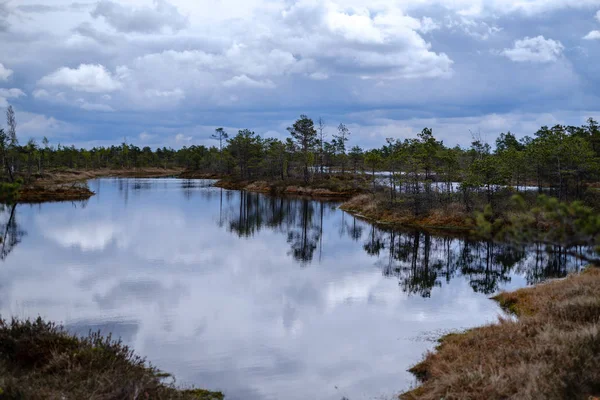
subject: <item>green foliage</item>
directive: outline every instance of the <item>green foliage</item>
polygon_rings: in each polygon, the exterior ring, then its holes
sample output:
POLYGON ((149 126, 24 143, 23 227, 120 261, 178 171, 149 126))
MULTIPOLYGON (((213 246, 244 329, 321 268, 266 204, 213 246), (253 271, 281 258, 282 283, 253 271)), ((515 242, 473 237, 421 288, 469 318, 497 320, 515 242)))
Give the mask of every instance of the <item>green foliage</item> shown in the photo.
POLYGON ((526 202, 522 196, 516 195, 512 198, 514 211, 507 216, 499 218, 495 216, 490 205, 486 206, 484 211, 476 214, 476 220, 477 232, 482 236, 504 242, 509 242, 520 245, 534 243, 538 243, 565 248, 571 254, 577 257, 596 264, 600 264, 600 215, 595 210, 579 201, 570 202, 562 202, 557 199, 543 195, 539 196, 535 204, 531 205, 526 202), (578 246, 592 249, 593 253, 578 251, 578 246))

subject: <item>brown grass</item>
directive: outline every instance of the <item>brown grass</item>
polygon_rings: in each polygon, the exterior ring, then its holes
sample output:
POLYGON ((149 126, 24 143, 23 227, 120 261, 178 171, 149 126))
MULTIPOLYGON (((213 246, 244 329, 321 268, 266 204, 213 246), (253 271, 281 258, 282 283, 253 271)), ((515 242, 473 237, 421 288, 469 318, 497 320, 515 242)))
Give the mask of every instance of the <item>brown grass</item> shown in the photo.
POLYGON ((20 189, 18 195, 18 203, 38 203, 56 201, 77 201, 86 200, 95 194, 85 185, 48 184, 50 185, 34 185, 26 186, 20 189))
POLYGON ((472 220, 469 215, 460 204, 453 203, 441 208, 431 210, 427 215, 415 216, 409 207, 400 202, 390 204, 389 200, 382 198, 382 196, 370 194, 361 194, 345 202, 341 207, 341 209, 379 224, 386 224, 411 227, 417 227, 459 230, 468 230, 473 228, 472 220))
POLYGON ((37 177, 36 184, 41 185, 70 183, 103 177, 123 177, 152 178, 172 176, 179 176, 183 171, 182 169, 145 168, 137 168, 135 169, 105 169, 83 170, 62 169, 49 171, 37 177))
POLYGON ((0 399, 60 399, 69 400, 88 399, 92 400, 143 399, 170 399, 223 400, 223 393, 202 390, 179 390, 170 384, 163 383, 168 376, 148 364, 120 342, 96 333, 84 338, 75 337, 65 332, 62 328, 39 319, 35 321, 0 321, 0 399))
POLYGON ((141 169, 124 169, 120 170, 112 169, 82 170, 78 170, 64 169, 51 171, 35 176, 32 182, 21 187, 18 191, 18 202, 25 203, 37 203, 59 201, 73 201, 86 200, 95 194, 83 183, 88 180, 103 177, 124 177, 153 178, 171 176, 178 176, 183 171, 179 169, 143 168, 141 169))
POLYGON ((508 311, 514 314, 519 318, 500 318, 498 323, 445 337, 435 351, 427 354, 424 360, 410 370, 424 383, 418 388, 399 397, 403 399, 525 399, 587 399, 600 395, 600 268, 590 268, 585 273, 510 293, 501 294, 495 298, 508 311))
POLYGON ((308 183, 296 179, 276 180, 243 180, 232 177, 223 178, 216 183, 215 186, 232 190, 245 190, 253 192, 277 194, 282 195, 291 195, 306 196, 318 198, 340 198, 345 199, 364 192, 367 185, 364 177, 359 175, 355 176, 347 174, 343 176, 336 175, 321 177, 317 177, 308 183))

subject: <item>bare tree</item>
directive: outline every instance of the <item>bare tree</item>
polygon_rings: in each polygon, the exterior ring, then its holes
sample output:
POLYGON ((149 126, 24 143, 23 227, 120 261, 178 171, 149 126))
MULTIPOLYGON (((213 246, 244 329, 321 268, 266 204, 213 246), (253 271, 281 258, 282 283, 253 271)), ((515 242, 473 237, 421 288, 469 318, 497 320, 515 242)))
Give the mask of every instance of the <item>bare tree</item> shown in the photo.
POLYGON ((228 135, 221 126, 220 128, 215 129, 215 133, 211 135, 212 138, 218 140, 219 142, 219 169, 222 173, 223 167, 222 163, 223 159, 223 143, 227 138, 228 140, 228 135))
POLYGON ((324 145, 326 136, 324 133, 325 123, 322 118, 323 117, 319 117, 318 124, 319 143, 320 145, 320 171, 322 176, 324 172, 324 145))
POLYGON ((15 148, 18 144, 18 140, 16 134, 16 129, 17 125, 14 110, 12 106, 9 106, 6 112, 8 131, 5 140, 7 149, 5 151, 4 157, 3 155, 5 166, 9 174, 9 177, 12 183, 14 181, 14 177, 13 172, 15 168, 15 164, 14 155, 15 148), (10 156, 10 163, 9 160, 9 154, 10 156))
POLYGON ((349 139, 348 137, 351 133, 344 123, 340 123, 338 127, 338 134, 333 136, 335 140, 336 146, 336 150, 339 154, 341 163, 341 171, 343 175, 345 171, 346 157, 346 143, 349 139))
POLYGON ((8 131, 9 146, 15 146, 19 143, 16 135, 16 130, 17 124, 13 107, 10 105, 6 111, 8 131))

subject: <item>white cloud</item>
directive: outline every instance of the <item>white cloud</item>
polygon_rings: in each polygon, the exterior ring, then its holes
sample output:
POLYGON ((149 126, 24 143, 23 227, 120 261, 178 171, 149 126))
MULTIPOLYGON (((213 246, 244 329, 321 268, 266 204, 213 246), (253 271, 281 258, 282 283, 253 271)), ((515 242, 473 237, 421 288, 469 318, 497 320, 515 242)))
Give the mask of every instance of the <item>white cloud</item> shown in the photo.
POLYGON ((23 91, 17 88, 13 88, 9 89, 0 88, 0 97, 11 98, 16 98, 21 97, 26 95, 23 91))
POLYGON ((122 88, 122 84, 112 76, 112 75, 104 66, 97 64, 82 64, 77 68, 73 69, 67 67, 63 67, 50 74, 43 77, 38 83, 45 86, 65 86, 70 88, 75 91, 94 93, 112 92, 122 88))
POLYGON ((132 8, 123 6, 116 2, 105 0, 100 0, 91 14, 95 18, 103 17, 107 24, 108 24, 118 31, 123 32, 150 33, 160 32, 165 28, 170 28, 174 33, 184 28, 188 25, 188 19, 179 12, 177 8, 165 0, 154 0, 154 7, 147 7, 132 8))
POLYGON ((48 91, 44 89, 37 89, 32 92, 33 97, 37 99, 45 99, 50 97, 50 95, 48 91))
POLYGON ((588 40, 596 40, 600 39, 600 30, 592 30, 594 31, 590 31, 587 35, 583 37, 583 39, 588 40))
POLYGON ((177 88, 172 90, 167 90, 147 89, 144 93, 147 97, 154 98, 160 98, 170 100, 177 101, 181 100, 185 98, 185 93, 181 88, 177 88))
POLYGON ((462 15, 456 16, 458 17, 447 16, 444 22, 444 27, 453 30, 459 31, 473 38, 480 40, 488 40, 488 39, 502 30, 499 26, 491 25, 487 21, 482 21, 475 18, 462 15))
POLYGON ((181 133, 180 133, 175 136, 175 141, 178 145, 185 144, 191 142, 192 138, 191 136, 187 136, 181 133))
POLYGON ((13 73, 13 71, 4 66, 1 62, 0 65, 0 81, 6 81, 13 73))
POLYGON ((422 17, 420 23, 418 30, 419 31, 426 34, 432 31, 440 29, 441 26, 431 18, 429 17, 422 17))
POLYGON ((600 10, 598 11, 597 12, 595 17, 600 23, 600 10))
POLYGON ((146 142, 155 138, 156 138, 157 135, 155 134, 150 134, 146 132, 143 132, 139 134, 139 138, 142 142, 146 142))
POLYGON ((556 61, 561 55, 565 47, 560 43, 562 42, 549 39, 545 39, 542 35, 535 37, 526 37, 523 39, 516 41, 513 48, 503 50, 502 54, 515 62, 527 62, 546 63, 556 61))
POLYGON ((67 133, 76 132, 78 129, 74 126, 70 124, 45 115, 22 112, 18 112, 19 122, 19 135, 26 137, 38 137, 40 138, 44 136, 52 137, 58 135, 63 135, 67 133))
POLYGON ((83 109, 89 111, 111 112, 115 111, 113 108, 108 105, 104 104, 96 103, 90 103, 85 100, 81 98, 76 101, 76 102, 82 110, 83 109))
POLYGON ((315 72, 311 74, 310 73, 309 77, 314 80, 325 80, 329 78, 329 75, 323 72, 315 72))
POLYGON ((246 75, 240 75, 232 78, 224 82, 223 85, 228 88, 241 87, 251 88, 270 89, 275 88, 275 84, 270 80, 265 80, 261 81, 250 78, 246 75))
POLYGON ((22 90, 15 88, 8 89, 0 88, 0 108, 5 108, 9 106, 7 99, 12 98, 17 98, 26 96, 26 95, 22 90))

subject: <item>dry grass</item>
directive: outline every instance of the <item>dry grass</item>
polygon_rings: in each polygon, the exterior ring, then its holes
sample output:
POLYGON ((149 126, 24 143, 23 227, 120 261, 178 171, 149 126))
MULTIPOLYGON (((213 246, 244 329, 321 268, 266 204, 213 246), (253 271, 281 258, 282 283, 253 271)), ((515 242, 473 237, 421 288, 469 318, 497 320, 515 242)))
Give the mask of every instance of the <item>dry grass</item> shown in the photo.
POLYGON ((307 184, 300 180, 294 179, 278 180, 243 180, 232 177, 225 178, 216 183, 215 186, 232 190, 245 190, 253 192, 290 195, 306 196, 320 198, 341 198, 346 199, 356 195, 365 191, 367 186, 366 179, 360 175, 354 176, 347 174, 343 176, 340 175, 317 177, 307 184))
POLYGON ((193 390, 181 391, 163 382, 167 376, 149 365, 119 341, 103 337, 99 333, 91 334, 85 338, 79 338, 68 334, 61 328, 40 319, 34 321, 0 321, 0 399, 54 399, 69 400, 88 399, 92 400, 161 399, 182 399, 223 400, 223 394, 201 390, 193 390))
POLYGON ((427 354, 424 360, 410 370, 423 382, 421 387, 400 396, 401 399, 525 399, 588 399, 600 395, 600 269, 592 268, 584 273, 511 293, 503 293, 496 298, 504 308, 518 316, 518 319, 501 318, 499 323, 444 337, 435 352, 427 354))
POLYGON ((459 230, 471 229, 473 227, 471 218, 460 204, 452 203, 444 207, 434 209, 425 215, 415 216, 409 206, 404 205, 401 201, 391 205, 389 200, 377 195, 367 194, 363 194, 352 198, 344 203, 341 208, 358 216, 368 219, 377 223, 411 227, 440 228, 459 230))
POLYGON ((32 185, 26 186, 20 189, 18 195, 18 203, 39 203, 53 201, 75 201, 86 200, 95 194, 95 193, 88 188, 87 185, 75 184, 49 184, 45 185, 32 185))
POLYGON ((183 171, 179 169, 143 168, 141 169, 124 169, 120 170, 112 169, 82 170, 74 170, 66 169, 50 171, 35 176, 33 181, 21 187, 18 191, 18 202, 25 203, 37 203, 57 201, 71 201, 86 200, 95 194, 83 183, 87 180, 102 177, 124 177, 153 178, 171 176, 177 176, 183 171))
POLYGON ((65 169, 49 171, 37 177, 36 184, 42 185, 53 184, 62 184, 88 180, 103 177, 124 177, 151 178, 173 176, 179 176, 183 171, 182 169, 143 168, 136 169, 105 169, 83 170, 77 170, 65 169))

